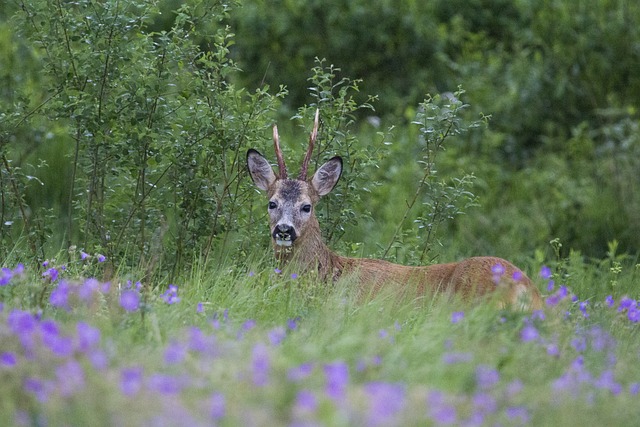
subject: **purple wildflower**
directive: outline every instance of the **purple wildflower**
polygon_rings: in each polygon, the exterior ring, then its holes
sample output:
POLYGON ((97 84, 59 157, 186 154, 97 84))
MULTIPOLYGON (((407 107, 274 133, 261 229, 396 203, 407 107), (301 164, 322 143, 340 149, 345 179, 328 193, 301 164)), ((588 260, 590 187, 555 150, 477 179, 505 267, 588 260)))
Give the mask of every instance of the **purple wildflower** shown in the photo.
POLYGON ((476 383, 479 388, 485 390, 490 389, 498 383, 500 378, 498 371, 494 369, 487 365, 479 365, 476 369, 476 383))
POLYGON ((215 337, 206 335, 202 331, 202 330, 196 327, 191 327, 189 330, 189 335, 188 350, 198 352, 204 354, 208 354, 213 355, 215 348, 215 337))
POLYGON ((48 399, 52 391, 51 383, 42 381, 42 380, 35 378, 31 377, 25 379, 23 386, 24 390, 34 395, 39 402, 46 402, 48 399))
POLYGON ((307 390, 300 390, 297 395, 294 406, 294 412, 300 414, 310 413, 314 412, 317 408, 318 404, 317 400, 315 396, 311 391, 307 390))
POLYGON ((605 302, 608 307, 612 307, 615 303, 615 301, 612 295, 608 295, 605 300, 605 302))
POLYGON ((168 289, 161 295, 161 299, 170 305, 173 304, 177 303, 181 300, 180 299, 177 294, 178 292, 178 288, 176 285, 170 284, 168 289))
POLYGON ((274 271, 276 274, 281 274, 282 272, 282 270, 278 268, 275 268, 274 271))
POLYGON ((563 285, 559 287, 558 294, 561 299, 565 298, 568 294, 568 288, 565 286, 563 285))
POLYGON ((249 331, 255 327, 257 323, 256 320, 252 319, 247 319, 241 326, 241 330, 247 332, 245 331, 249 331))
POLYGON ((298 382, 303 380, 311 375, 314 369, 314 365, 311 363, 304 363, 288 370, 287 377, 290 381, 298 382))
POLYGON ((51 293, 49 300, 52 306, 65 309, 65 310, 69 311, 70 307, 68 303, 69 296, 71 289, 67 282, 61 281, 55 289, 51 293))
POLYGON ((552 272, 550 268, 546 266, 542 266, 539 274, 542 279, 547 280, 551 278, 552 274, 552 272))
POLYGON ((622 297, 618 306, 618 312, 620 312, 636 307, 637 303, 636 301, 628 297, 624 296, 625 297, 622 297))
POLYGON ((131 290, 126 290, 121 293, 120 299, 120 304, 122 308, 129 312, 135 311, 139 308, 140 302, 140 295, 137 291, 131 290))
POLYGON ((52 267, 52 268, 47 269, 44 273, 42 273, 43 278, 48 279, 52 282, 55 282, 58 278, 59 273, 57 269, 52 267))
POLYGON ((517 421, 522 425, 528 424, 530 418, 528 409, 523 406, 513 406, 505 408, 505 412, 509 419, 517 421))
POLYGON ((589 330, 588 334, 590 338, 591 344, 592 349, 596 351, 602 351, 609 348, 613 349, 616 344, 615 339, 605 330, 601 327, 596 325, 589 330))
POLYGON ((537 320, 544 321, 545 319, 545 314, 543 310, 534 310, 531 317, 532 320, 537 320))
POLYGON ((499 284, 501 280, 501 279, 505 272, 505 270, 504 266, 498 263, 491 267, 492 277, 493 275, 492 279, 495 284, 499 284))
POLYGON ((557 293, 547 296, 545 299, 545 303, 549 306, 554 306, 558 304, 560 300, 559 295, 558 297, 557 293))
POLYGON ((434 422, 437 425, 452 425, 456 424, 458 420, 456 408, 452 405, 445 401, 444 397, 441 392, 433 391, 428 394, 427 401, 429 416, 434 422))
POLYGON ((575 338, 571 341, 571 345, 576 351, 580 353, 585 351, 587 346, 587 343, 585 337, 581 336, 575 338))
POLYGON ((640 308, 639 310, 637 306, 634 307, 629 309, 627 314, 628 320, 632 322, 632 323, 636 323, 640 322, 640 308))
POLYGON ((13 276, 22 276, 24 273, 25 269, 24 264, 20 263, 18 263, 13 271, 13 276))
POLYGON ((106 257, 104 255, 100 254, 96 254, 96 257, 99 263, 102 263, 106 261, 106 257))
POLYGON ((99 349, 93 349, 88 352, 87 357, 91 364, 97 371, 101 371, 105 370, 108 366, 109 360, 105 352, 99 349))
POLYGON ((618 395, 622 390, 622 386, 616 382, 614 376, 613 371, 609 370, 605 370, 601 375, 595 382, 594 384, 597 388, 604 389, 610 391, 614 395, 618 395))
POLYGON ((584 368, 584 357, 581 355, 580 355, 573 361, 571 365, 571 369, 575 371, 582 371, 584 368))
POLYGON ((290 319, 287 321, 287 325, 288 329, 293 330, 297 329, 297 324, 300 319, 299 317, 295 317, 297 318, 290 319))
POLYGON ((8 284, 13 276, 13 272, 8 268, 4 268, 0 269, 0 286, 4 286, 8 284))
POLYGON ((393 384, 381 382, 373 382, 365 385, 364 389, 369 398, 369 403, 368 420, 367 425, 390 425, 396 415, 401 412, 405 404, 406 396, 405 387, 400 384, 393 384))
POLYGON ((547 291, 550 292, 554 290, 555 286, 555 281, 553 280, 549 280, 547 286, 547 291))
POLYGON ((94 278, 86 279, 83 284, 79 287, 78 292, 79 297, 82 301, 89 302, 92 298, 95 292, 99 290, 100 284, 98 280, 94 278))
POLYGON ((43 344, 54 354, 60 357, 68 357, 73 354, 73 340, 69 337, 60 336, 58 328, 54 321, 46 320, 41 323, 41 331, 43 344))
POLYGON ((225 396, 221 393, 215 393, 210 397, 209 404, 209 414, 213 420, 217 420, 221 419, 225 416, 226 408, 226 401, 225 396))
POLYGON ((17 358, 15 354, 11 352, 5 352, 1 354, 0 355, 0 366, 11 367, 15 366, 17 363, 17 358))
POLYGON ((547 354, 551 356, 558 357, 560 354, 559 348, 557 344, 553 343, 549 343, 546 348, 547 354))
POLYGON ((497 410, 498 405, 496 399, 491 394, 482 392, 483 393, 478 393, 473 396, 472 401, 474 408, 479 412, 485 415, 489 415, 493 413, 497 410))
POLYGON ((111 286, 110 282, 105 282, 101 284, 100 291, 105 294, 109 292, 111 286))
POLYGON ((348 365, 344 362, 339 361, 324 365, 324 370, 326 382, 326 394, 331 398, 335 400, 341 400, 345 397, 347 385, 349 381, 349 370, 348 365))
POLYGON ((12 332, 17 335, 21 335, 32 332, 36 329, 38 322, 37 318, 32 314, 26 311, 15 309, 10 312, 8 317, 7 322, 12 332))
POLYGON ((460 312, 453 312, 451 315, 451 323, 455 324, 458 323, 464 319, 464 315, 465 315, 463 311, 458 311, 460 312))
POLYGON ((202 302, 199 302, 196 307, 196 312, 199 313, 203 313, 204 311, 204 306, 202 302))
POLYGON ((292 273, 291 275, 291 279, 295 280, 296 279, 298 278, 298 274, 296 273, 292 273))
POLYGON ((539 336, 538 330, 535 327, 535 326, 529 323, 525 325, 521 331, 520 335, 521 341, 525 342, 529 342, 537 340, 539 336))
POLYGON ((57 324, 54 320, 49 319, 42 321, 40 324, 40 329, 43 334, 43 336, 52 335, 56 335, 56 337, 59 333, 59 328, 57 324))
POLYGON ((156 373, 148 376, 146 383, 147 387, 151 390, 166 395, 174 395, 180 393, 184 387, 186 382, 184 378, 160 373, 156 373))
POLYGON ((126 368, 121 371, 120 376, 120 389, 123 394, 127 396, 131 396, 137 394, 141 390, 142 386, 143 373, 142 368, 138 367, 131 368, 126 368))
POLYGON ((262 344, 258 344, 254 346, 252 353, 252 373, 253 383, 257 386, 261 387, 267 385, 269 380, 270 360, 266 346, 262 344))
POLYGON ((176 341, 171 341, 165 349, 164 356, 164 360, 167 365, 179 364, 186 358, 187 350, 184 345, 176 341))
POLYGON ((76 360, 70 360, 55 369, 58 388, 61 395, 67 397, 72 395, 84 389, 85 383, 84 371, 81 365, 76 360))
POLYGON ((269 340, 272 346, 276 346, 278 345, 285 339, 286 335, 286 331, 284 327, 280 326, 273 329, 268 332, 268 334, 269 340))
POLYGON ((493 266, 492 266, 491 270, 494 275, 501 276, 505 273, 505 269, 503 265, 499 263, 498 263, 493 266))
POLYGON ((89 258, 90 255, 87 253, 81 250, 80 253, 80 258, 83 262, 84 261, 88 258, 89 258))
POLYGON ((632 395, 638 395, 640 392, 640 383, 636 382, 633 383, 629 385, 629 393, 632 395))

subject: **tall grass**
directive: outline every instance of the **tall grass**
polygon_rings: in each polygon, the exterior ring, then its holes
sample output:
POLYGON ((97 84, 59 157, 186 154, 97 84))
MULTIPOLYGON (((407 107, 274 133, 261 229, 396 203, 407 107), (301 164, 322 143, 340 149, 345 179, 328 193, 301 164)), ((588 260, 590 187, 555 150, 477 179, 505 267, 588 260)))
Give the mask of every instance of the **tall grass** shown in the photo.
MULTIPOLYGON (((82 271, 100 272, 99 259, 86 257, 68 265, 49 263, 43 276, 21 266, 2 270, 0 325, 1 418, 14 425, 396 425, 579 425, 630 425, 635 422, 640 381, 637 301, 626 296, 637 280, 637 268, 624 268, 616 274, 616 286, 611 296, 590 299, 561 285, 560 273, 545 268, 537 282, 548 298, 544 311, 532 313, 501 312, 484 302, 466 304, 453 300, 404 301, 386 293, 369 300, 358 300, 347 280, 330 287, 290 271, 274 270, 258 259, 251 269, 232 264, 214 266, 195 263, 192 272, 175 283, 146 283, 124 273, 109 283, 83 278, 82 271)), ((592 278, 581 285, 580 291, 604 285, 592 278)), ((580 270, 579 260, 573 260, 567 268, 580 270)))

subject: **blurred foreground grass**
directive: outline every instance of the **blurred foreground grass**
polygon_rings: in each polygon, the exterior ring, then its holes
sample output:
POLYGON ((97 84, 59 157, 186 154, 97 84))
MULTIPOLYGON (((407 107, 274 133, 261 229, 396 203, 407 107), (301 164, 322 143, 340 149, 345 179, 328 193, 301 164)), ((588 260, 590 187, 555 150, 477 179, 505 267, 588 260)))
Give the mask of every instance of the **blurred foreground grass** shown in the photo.
POLYGON ((276 271, 257 261, 253 270, 234 266, 198 267, 177 283, 145 283, 125 274, 108 282, 82 277, 83 263, 94 262, 95 272, 101 267, 94 257, 66 265, 48 264, 41 273, 19 264, 2 270, 0 325, 0 415, 9 425, 51 425, 339 425, 631 425, 637 421, 640 380, 638 328, 640 313, 632 293, 639 269, 629 266, 616 273, 611 295, 589 291, 612 286, 585 274, 563 286, 563 280, 594 269, 573 259, 564 269, 544 269, 537 282, 548 299, 544 311, 533 313, 500 312, 485 303, 470 305, 448 300, 399 301, 386 294, 367 302, 357 302, 347 282, 327 287, 289 271, 276 271))

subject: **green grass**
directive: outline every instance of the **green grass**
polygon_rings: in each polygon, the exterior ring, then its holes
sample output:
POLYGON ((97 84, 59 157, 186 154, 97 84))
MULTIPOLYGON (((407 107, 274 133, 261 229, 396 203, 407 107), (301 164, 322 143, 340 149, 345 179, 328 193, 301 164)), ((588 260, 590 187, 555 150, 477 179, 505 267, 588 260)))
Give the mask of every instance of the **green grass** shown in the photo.
MULTIPOLYGON (((29 267, 0 288, 0 394, 0 418, 13 425, 340 425, 497 425, 631 425, 637 421, 640 377, 638 325, 616 307, 637 281, 637 268, 630 266, 616 274, 617 282, 612 293, 616 303, 610 308, 599 292, 579 293, 591 289, 607 289, 596 269, 572 260, 563 271, 584 271, 575 302, 570 295, 537 314, 499 311, 484 303, 469 305, 449 300, 400 301, 385 293, 369 301, 357 301, 348 281, 328 287, 289 271, 278 273, 261 262, 248 269, 238 265, 198 266, 176 283, 180 300, 169 304, 162 297, 170 283, 142 283, 140 308, 129 312, 120 307, 120 295, 127 286, 127 275, 110 281, 108 288, 100 281, 94 290, 82 277, 83 263, 53 266, 60 275, 52 284, 29 267), (55 291, 68 282, 67 307, 54 307, 55 291), (589 300, 585 314, 579 303, 589 300)), ((547 282, 538 278, 539 287, 549 295, 559 289, 547 292, 547 282)))

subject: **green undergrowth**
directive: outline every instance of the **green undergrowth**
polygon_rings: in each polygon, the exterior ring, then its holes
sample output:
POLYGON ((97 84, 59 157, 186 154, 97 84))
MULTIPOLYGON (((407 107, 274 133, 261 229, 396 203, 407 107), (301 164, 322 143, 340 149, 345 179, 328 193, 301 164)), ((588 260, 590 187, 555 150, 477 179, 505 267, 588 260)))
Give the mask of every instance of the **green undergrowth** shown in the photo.
POLYGON ((440 298, 406 302, 386 292, 366 300, 357 297, 354 283, 345 280, 330 286, 294 271, 273 269, 268 261, 255 261, 252 266, 198 264, 189 274, 172 283, 147 283, 123 272, 107 281, 83 278, 81 265, 48 265, 40 272, 30 267, 5 267, 0 293, 0 365, 1 417, 18 425, 447 425, 467 423, 473 425, 568 425, 585 424, 630 425, 637 417, 637 401, 640 385, 637 296, 632 293, 638 272, 635 266, 625 266, 615 273, 615 285, 592 273, 599 268, 568 260, 565 266, 544 270, 535 280, 546 299, 545 310, 536 313, 501 311, 482 301, 470 303, 440 298), (608 287, 613 291, 605 296, 587 291, 608 287), (573 280, 576 288, 563 286, 562 275, 573 280), (136 294, 133 304, 125 298, 136 294))

